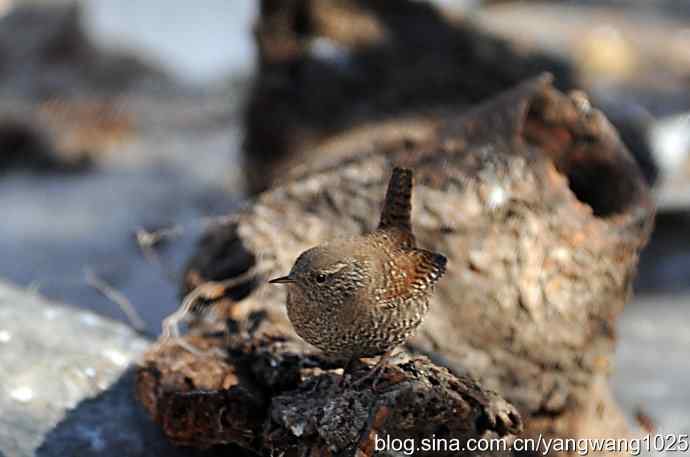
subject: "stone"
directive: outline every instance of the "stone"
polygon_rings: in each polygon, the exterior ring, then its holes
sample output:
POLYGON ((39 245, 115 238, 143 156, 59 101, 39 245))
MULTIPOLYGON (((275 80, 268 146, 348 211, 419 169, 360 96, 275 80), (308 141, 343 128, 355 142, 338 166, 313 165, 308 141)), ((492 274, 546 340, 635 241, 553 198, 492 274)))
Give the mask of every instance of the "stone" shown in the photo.
POLYGON ((161 435, 133 399, 133 377, 128 368, 150 343, 128 327, 87 311, 77 310, 45 299, 31 291, 20 289, 6 282, 0 282, 0 365, 2 369, 0 380, 0 454, 9 457, 89 455, 121 454, 123 448, 132 456, 176 455, 173 448, 161 435))

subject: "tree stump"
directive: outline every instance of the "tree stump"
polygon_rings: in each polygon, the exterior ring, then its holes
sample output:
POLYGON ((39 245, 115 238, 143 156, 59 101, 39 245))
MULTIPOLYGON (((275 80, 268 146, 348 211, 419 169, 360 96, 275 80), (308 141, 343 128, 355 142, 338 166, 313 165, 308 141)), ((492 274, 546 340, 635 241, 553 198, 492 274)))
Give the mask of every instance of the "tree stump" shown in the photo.
POLYGON ((211 230, 190 262, 184 288, 189 291, 206 281, 221 281, 253 268, 264 274, 244 282, 242 295, 230 290, 224 294, 228 315, 241 322, 253 313, 264 313, 283 330, 291 332, 284 309, 285 291, 264 283, 268 275, 285 275, 300 252, 333 237, 368 232, 375 227, 390 170, 395 164, 414 169, 416 178, 412 219, 419 246, 447 255, 449 270, 436 289, 427 320, 408 346, 413 352, 425 354, 460 376, 469 374, 516 406, 529 433, 574 437, 594 428, 603 433, 616 424, 615 436, 620 436, 620 413, 609 397, 606 379, 614 346, 616 320, 628 298, 640 251, 650 232, 655 210, 640 170, 606 119, 579 93, 564 95, 552 87, 548 75, 526 82, 472 110, 429 125, 410 137, 400 134, 389 138, 375 131, 343 137, 324 146, 338 151, 312 155, 325 158, 286 175, 279 186, 261 195, 232 221, 211 230))
MULTIPOLYGON (((477 455, 468 448, 468 439, 503 439, 506 447, 488 455, 505 455, 512 437, 522 429, 521 418, 514 408, 493 392, 484 389, 468 376, 456 376, 420 356, 408 357, 401 363, 387 368, 375 390, 366 385, 342 384, 336 371, 279 323, 264 314, 253 314, 246 321, 230 321, 232 330, 186 337, 185 341, 204 351, 227 351, 227 356, 201 355, 188 352, 173 341, 163 342, 150 350, 137 374, 137 396, 170 439, 176 444, 204 448, 219 445, 233 445, 248 453, 279 454, 294 456, 314 455, 371 456, 393 440, 415 440, 418 446, 433 437, 446 440, 449 448, 440 455, 477 455), (251 329, 237 330, 249 322, 251 329)), ((366 364, 361 370, 372 368, 366 364)), ((352 376, 363 376, 355 371, 352 376)))
POLYGON ((541 53, 526 51, 483 30, 466 18, 447 16, 428 2, 404 0, 393 2, 382 0, 262 0, 259 19, 255 31, 258 53, 257 72, 248 104, 245 121, 244 168, 249 189, 253 193, 264 190, 294 165, 313 160, 312 149, 335 134, 382 123, 405 123, 400 127, 408 128, 410 123, 443 118, 447 112, 474 105, 545 71, 555 74, 558 87, 568 89, 575 86, 576 75, 568 61, 541 53))

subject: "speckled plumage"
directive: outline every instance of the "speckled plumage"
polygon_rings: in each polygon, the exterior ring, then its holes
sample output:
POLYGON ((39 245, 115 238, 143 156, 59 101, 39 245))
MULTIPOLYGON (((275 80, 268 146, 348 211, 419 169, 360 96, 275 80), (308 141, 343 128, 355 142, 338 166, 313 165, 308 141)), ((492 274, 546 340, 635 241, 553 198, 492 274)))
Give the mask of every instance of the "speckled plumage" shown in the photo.
POLYGON ((345 360, 382 354, 389 351, 405 341, 421 323, 428 309, 433 286, 445 272, 446 259, 442 255, 417 248, 411 229, 410 214, 410 202, 412 187, 412 171, 395 167, 389 184, 378 229, 369 234, 331 241, 305 251, 298 258, 288 276, 272 281, 287 284, 287 307, 288 315, 297 333, 305 340, 320 349, 328 356, 345 360))

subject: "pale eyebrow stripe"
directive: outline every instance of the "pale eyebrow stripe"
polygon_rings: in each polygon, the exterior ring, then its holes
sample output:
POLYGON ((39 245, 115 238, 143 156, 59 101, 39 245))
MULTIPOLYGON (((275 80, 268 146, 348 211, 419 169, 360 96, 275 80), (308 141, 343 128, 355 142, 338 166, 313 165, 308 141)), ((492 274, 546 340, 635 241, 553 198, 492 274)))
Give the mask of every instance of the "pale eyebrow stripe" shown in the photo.
POLYGON ((328 274, 332 274, 336 273, 341 270, 347 266, 347 264, 343 262, 340 262, 336 264, 331 268, 327 270, 322 270, 323 273, 328 274))

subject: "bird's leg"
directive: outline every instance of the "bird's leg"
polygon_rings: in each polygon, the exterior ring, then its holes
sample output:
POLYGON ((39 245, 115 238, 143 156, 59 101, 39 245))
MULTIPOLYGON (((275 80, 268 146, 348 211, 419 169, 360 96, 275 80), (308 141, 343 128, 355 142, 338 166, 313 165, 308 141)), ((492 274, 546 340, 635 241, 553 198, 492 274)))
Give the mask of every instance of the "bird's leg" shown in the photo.
POLYGON ((393 348, 382 355, 380 359, 372 369, 366 374, 352 384, 354 386, 359 385, 369 378, 374 377, 372 384, 372 390, 375 390, 378 382, 384 370, 385 365, 386 365, 392 356, 395 348, 393 348))
POLYGON ((321 378, 319 377, 316 379, 311 379, 312 383, 312 384, 308 391, 308 394, 312 394, 317 390, 321 383, 321 378))
POLYGON ((349 373, 353 368, 358 360, 355 356, 354 358, 349 359, 347 363, 345 365, 343 370, 343 374, 338 384, 339 387, 342 387, 346 385, 345 381, 349 373))

